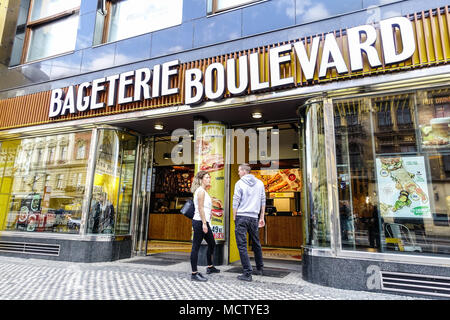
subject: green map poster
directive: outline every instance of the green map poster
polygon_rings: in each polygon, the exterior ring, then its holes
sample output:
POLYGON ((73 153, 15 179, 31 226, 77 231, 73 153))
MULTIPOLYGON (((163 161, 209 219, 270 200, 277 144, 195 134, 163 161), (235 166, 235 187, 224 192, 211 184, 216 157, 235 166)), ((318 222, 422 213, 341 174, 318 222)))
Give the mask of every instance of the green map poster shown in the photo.
POLYGON ((380 206, 380 211, 383 217, 410 218, 431 218, 430 199, 428 193, 427 174, 423 156, 414 156, 402 157, 385 157, 376 159, 376 163, 378 187, 378 191, 380 206))

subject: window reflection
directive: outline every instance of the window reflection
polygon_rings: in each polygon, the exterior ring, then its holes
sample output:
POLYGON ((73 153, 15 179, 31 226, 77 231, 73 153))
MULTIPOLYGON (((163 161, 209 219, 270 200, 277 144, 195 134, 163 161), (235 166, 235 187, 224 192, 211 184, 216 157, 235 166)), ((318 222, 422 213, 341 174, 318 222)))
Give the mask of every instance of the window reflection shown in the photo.
POLYGON ((74 141, 82 141, 86 148, 90 147, 91 132, 79 132, 52 136, 5 141, 1 142, 0 153, 0 230, 40 232, 78 233, 80 228, 82 203, 85 193, 85 185, 87 165, 87 158, 77 159, 74 141), (65 156, 63 163, 53 155, 58 152, 63 152, 65 156), (80 185, 68 178, 74 174, 80 176, 80 185))
POLYGON ((30 46, 27 57, 27 61, 32 61, 74 50, 77 32, 79 16, 74 14, 73 16, 63 19, 32 29, 30 33, 30 46))
POLYGON ((132 194, 137 141, 136 137, 123 132, 112 130, 100 130, 95 171, 92 197, 88 219, 88 228, 86 232, 96 234, 129 234, 132 203, 132 194))
POLYGON ((143 1, 139 0, 124 0, 120 1, 108 1, 105 13, 98 9, 95 36, 95 44, 121 40, 127 38, 181 24, 182 20, 182 12, 183 0, 168 0, 164 1, 152 0, 143 1), (108 25, 104 25, 106 21, 110 21, 108 25))
POLYGON ((323 110, 322 104, 318 103, 312 103, 306 114, 305 134, 306 148, 306 169, 307 175, 306 180, 308 196, 308 216, 306 217, 308 225, 307 235, 307 241, 309 245, 321 247, 330 247, 330 217, 328 211, 328 188, 326 172, 325 142, 323 110))
POLYGON ((207 7, 208 14, 210 14, 229 9, 241 6, 250 3, 260 1, 262 0, 208 0, 208 9, 207 7))
POLYGON ((34 0, 32 5, 31 20, 32 21, 39 19, 45 18, 58 13, 71 9, 76 8, 80 6, 81 0, 63 0, 65 1, 57 0, 34 0))
POLYGON ((450 115, 446 113, 450 105, 450 89, 442 89, 430 91, 419 91, 415 94, 408 94, 337 101, 334 105, 337 165, 339 194, 341 243, 344 250, 355 250, 408 253, 450 254, 450 226, 449 222, 450 206, 450 141, 449 137, 450 115))

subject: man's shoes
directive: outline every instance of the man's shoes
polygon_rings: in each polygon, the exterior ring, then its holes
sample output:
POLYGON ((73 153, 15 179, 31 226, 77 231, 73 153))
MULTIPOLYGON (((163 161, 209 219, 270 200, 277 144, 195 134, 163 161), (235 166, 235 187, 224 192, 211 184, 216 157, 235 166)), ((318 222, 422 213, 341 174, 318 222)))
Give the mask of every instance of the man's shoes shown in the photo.
POLYGON ((253 274, 256 275, 261 275, 262 277, 263 273, 263 268, 259 269, 253 270, 253 274))
POLYGON ((214 267, 216 266, 211 266, 213 267, 207 267, 206 269, 206 273, 209 274, 216 273, 220 273, 220 270, 216 268, 214 267))
POLYGON ((251 282, 252 280, 252 275, 249 275, 244 274, 240 275, 236 278, 243 281, 246 281, 251 282))
POLYGON ((193 281, 197 281, 204 282, 209 280, 200 273, 198 272, 196 273, 191 275, 191 280, 193 281))

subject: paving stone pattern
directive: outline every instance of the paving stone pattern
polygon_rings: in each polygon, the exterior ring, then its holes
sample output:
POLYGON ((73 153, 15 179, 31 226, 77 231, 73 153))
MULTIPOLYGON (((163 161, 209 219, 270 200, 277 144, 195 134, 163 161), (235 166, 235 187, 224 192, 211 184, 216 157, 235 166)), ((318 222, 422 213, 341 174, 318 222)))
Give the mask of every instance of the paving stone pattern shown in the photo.
MULTIPOLYGON (((244 282, 237 280, 237 274, 225 271, 236 266, 220 266, 221 274, 207 275, 209 281, 205 283, 194 282, 190 280, 190 267, 188 262, 181 262, 169 266, 137 263, 133 263, 133 259, 143 259, 138 257, 120 261, 99 263, 76 263, 0 256, 0 300, 7 300, 256 300, 411 300, 419 298, 390 294, 385 294, 336 289, 312 284, 303 280, 300 272, 292 272, 284 278, 276 278, 264 276, 253 276, 253 282, 244 282)), ((204 271, 201 266, 199 271, 204 271)))

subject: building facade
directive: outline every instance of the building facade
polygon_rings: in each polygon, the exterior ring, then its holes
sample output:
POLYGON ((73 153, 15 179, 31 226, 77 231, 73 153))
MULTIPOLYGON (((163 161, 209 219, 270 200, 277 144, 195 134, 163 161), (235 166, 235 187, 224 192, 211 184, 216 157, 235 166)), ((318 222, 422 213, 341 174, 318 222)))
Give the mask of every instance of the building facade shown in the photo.
POLYGON ((248 162, 267 188, 266 225, 259 233, 266 257, 286 256, 302 265, 305 280, 346 289, 409 292, 449 297, 450 239, 450 10, 446 1, 386 0, 339 1, 271 0, 250 1, 186 0, 152 1, 23 0, 2 2, 0 12, 0 254, 82 262, 108 261, 172 250, 188 250, 191 237, 190 221, 178 212, 190 194, 191 179, 198 170, 208 170, 212 178, 213 215, 211 223, 218 246, 214 257, 219 265, 238 261, 231 204, 238 164, 248 162))

